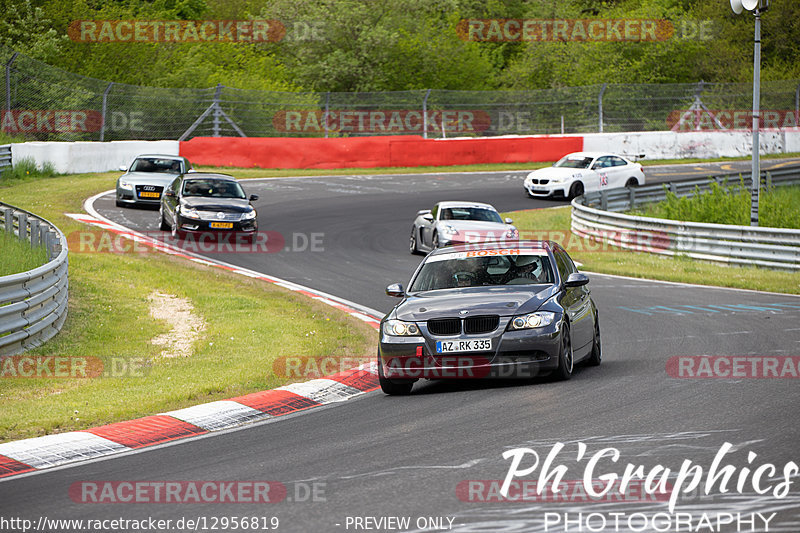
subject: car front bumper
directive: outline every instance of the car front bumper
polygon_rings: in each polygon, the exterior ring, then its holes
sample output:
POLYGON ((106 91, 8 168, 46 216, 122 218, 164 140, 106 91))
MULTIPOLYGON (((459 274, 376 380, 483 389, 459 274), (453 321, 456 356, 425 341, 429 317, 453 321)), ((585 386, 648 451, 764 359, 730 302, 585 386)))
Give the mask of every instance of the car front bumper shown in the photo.
POLYGON ((561 327, 558 321, 541 328, 510 331, 505 330, 511 317, 504 317, 496 331, 486 334, 435 336, 430 334, 423 323, 418 323, 422 335, 414 337, 388 336, 382 332, 379 347, 379 360, 384 377, 391 379, 430 379, 531 378, 548 373, 557 368, 561 342, 561 327), (492 350, 483 352, 460 352, 436 353, 437 341, 452 341, 480 339, 492 339, 492 350))

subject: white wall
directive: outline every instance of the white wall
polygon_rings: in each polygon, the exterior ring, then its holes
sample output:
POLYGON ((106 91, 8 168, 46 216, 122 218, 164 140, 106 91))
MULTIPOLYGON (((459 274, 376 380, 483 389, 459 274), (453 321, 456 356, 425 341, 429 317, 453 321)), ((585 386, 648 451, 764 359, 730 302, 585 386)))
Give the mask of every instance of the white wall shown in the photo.
MULTIPOLYGON (((654 132, 584 134, 584 151, 609 151, 627 155, 644 154, 650 159, 708 158, 749 156, 752 152, 752 134, 748 131, 715 131, 683 132, 660 131, 654 132)), ((760 154, 770 154, 800 151, 800 130, 796 129, 761 131, 759 136, 760 154)))
POLYGON ((46 161, 53 164, 57 172, 64 173, 70 173, 103 172, 111 170, 117 170, 122 165, 129 165, 137 155, 148 153, 152 154, 179 155, 179 141, 113 141, 109 142, 29 142, 12 144, 12 164, 24 157, 33 158, 39 166, 46 161))

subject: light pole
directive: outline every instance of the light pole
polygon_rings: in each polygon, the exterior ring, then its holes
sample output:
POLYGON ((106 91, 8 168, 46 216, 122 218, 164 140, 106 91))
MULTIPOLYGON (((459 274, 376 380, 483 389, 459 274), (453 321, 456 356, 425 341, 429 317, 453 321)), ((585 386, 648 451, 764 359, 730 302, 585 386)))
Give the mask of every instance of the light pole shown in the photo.
POLYGON ((758 214, 760 183, 759 139, 760 83, 761 22, 760 15, 769 8, 769 0, 730 0, 730 4, 734 13, 739 14, 745 9, 753 12, 755 19, 754 48, 753 101, 752 122, 752 139, 753 145, 752 150, 751 191, 751 226, 758 226, 758 214))

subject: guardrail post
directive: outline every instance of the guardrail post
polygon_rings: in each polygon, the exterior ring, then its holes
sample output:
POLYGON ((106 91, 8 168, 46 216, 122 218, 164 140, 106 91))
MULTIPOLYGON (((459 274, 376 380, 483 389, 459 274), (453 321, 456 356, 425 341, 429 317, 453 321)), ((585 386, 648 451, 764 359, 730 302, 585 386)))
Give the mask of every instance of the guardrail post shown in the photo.
POLYGON ((27 230, 27 213, 20 213, 17 218, 18 218, 18 239, 24 241, 28 239, 27 230))
POLYGON ((634 209, 635 207, 636 195, 636 189, 634 188, 630 188, 629 191, 629 199, 630 209, 634 209))
POLYGON ((608 203, 608 195, 607 190, 603 190, 600 192, 601 198, 600 196, 601 202, 601 209, 605 211, 607 211, 608 203))
POLYGON ((5 231, 7 235, 13 235, 13 209, 9 208, 4 208, 3 211, 4 221, 5 227, 5 231))
POLYGON ((766 171, 765 181, 766 189, 768 190, 772 189, 772 176, 770 171, 766 171))
POLYGON ((40 224, 38 219, 32 219, 30 222, 30 243, 32 248, 38 247, 40 243, 39 234, 39 230, 40 224))
POLYGON ((670 182, 669 185, 670 192, 677 195, 677 184, 673 182, 670 182))

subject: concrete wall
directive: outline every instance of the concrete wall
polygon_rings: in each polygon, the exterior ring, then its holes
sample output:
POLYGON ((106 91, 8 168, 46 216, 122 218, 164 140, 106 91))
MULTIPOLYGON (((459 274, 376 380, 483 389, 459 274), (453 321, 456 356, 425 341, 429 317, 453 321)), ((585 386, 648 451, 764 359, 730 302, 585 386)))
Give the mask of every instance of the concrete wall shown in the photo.
MULTIPOLYGON (((655 132, 584 134, 584 151, 609 151, 628 155, 645 154, 648 159, 668 159, 734 157, 749 156, 752 152, 752 134, 748 131, 714 131, 682 132, 661 131, 655 132)), ((800 151, 800 129, 790 130, 769 130, 761 131, 759 136, 760 154, 768 154, 795 152, 800 151)))
POLYGON ((33 158, 39 166, 48 161, 53 164, 57 172, 64 173, 70 173, 103 172, 111 170, 117 170, 122 165, 129 165, 137 155, 147 153, 171 155, 179 155, 179 141, 112 141, 103 143, 97 142, 29 142, 12 144, 12 163, 26 157, 33 158))

